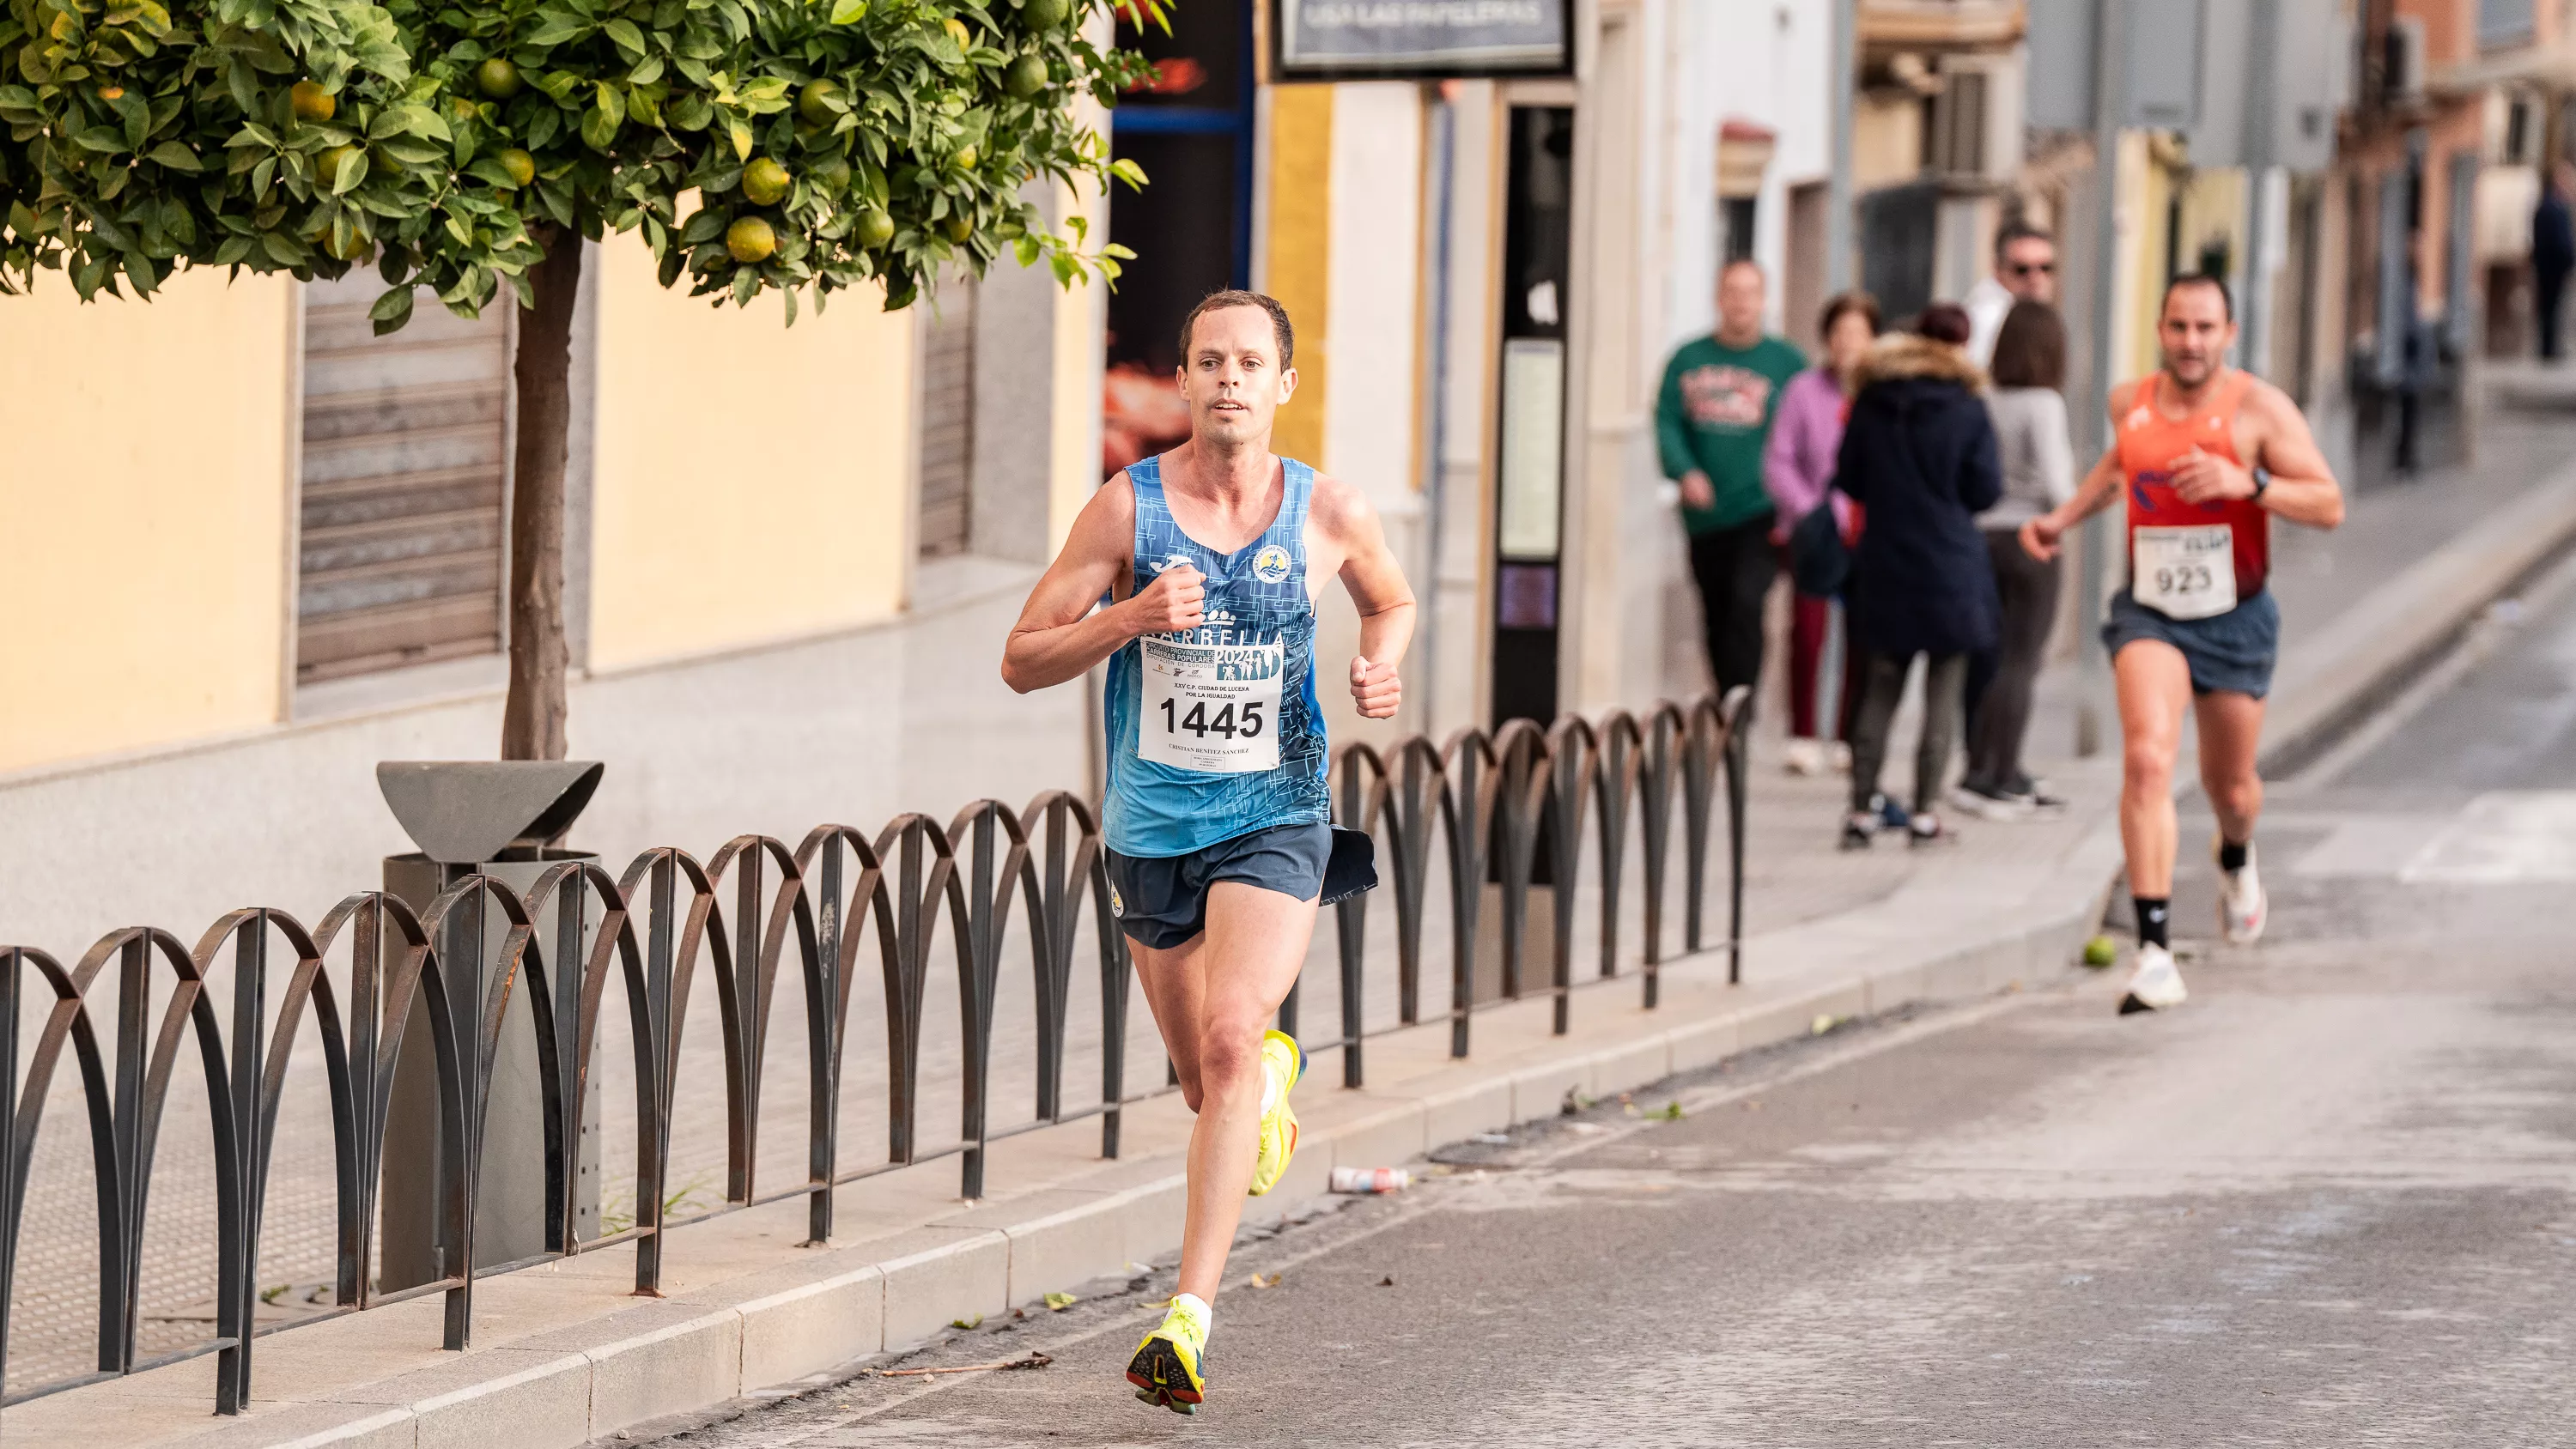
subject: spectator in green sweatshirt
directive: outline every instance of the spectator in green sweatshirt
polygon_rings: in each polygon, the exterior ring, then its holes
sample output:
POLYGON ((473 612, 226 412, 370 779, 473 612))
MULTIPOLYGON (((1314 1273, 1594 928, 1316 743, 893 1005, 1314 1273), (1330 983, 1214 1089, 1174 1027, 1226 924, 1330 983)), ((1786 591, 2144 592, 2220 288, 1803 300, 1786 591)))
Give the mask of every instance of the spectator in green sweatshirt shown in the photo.
POLYGON ((1757 683, 1763 662, 1763 604, 1775 574, 1773 506, 1763 485, 1764 448, 1783 388, 1807 363, 1795 345, 1761 331, 1767 279, 1758 264, 1746 258, 1726 264, 1718 279, 1719 328, 1712 336, 1693 339, 1677 349, 1666 367, 1655 413, 1663 473, 1679 482, 1692 571, 1701 595, 1709 660, 1718 690, 1757 683))

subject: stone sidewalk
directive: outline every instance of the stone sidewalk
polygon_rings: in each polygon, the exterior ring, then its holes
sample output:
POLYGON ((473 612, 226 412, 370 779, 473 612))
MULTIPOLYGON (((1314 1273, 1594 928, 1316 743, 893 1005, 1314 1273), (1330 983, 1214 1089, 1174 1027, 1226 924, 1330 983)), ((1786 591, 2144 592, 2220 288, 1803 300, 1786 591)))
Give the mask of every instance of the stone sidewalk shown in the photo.
MULTIPOLYGON (((204 1358, 0 1410, 0 1437, 79 1434, 102 1443, 320 1443, 568 1445, 922 1341, 952 1319, 999 1312, 1177 1247, 1185 1112, 1169 1097, 1129 1108, 1123 1160, 1099 1160, 1096 1123, 1049 1129, 995 1145, 983 1202, 959 1204, 952 1160, 847 1185, 837 1196, 841 1235, 828 1249, 800 1249, 803 1204, 794 1201, 675 1228, 668 1239, 665 1301, 633 1299, 631 1250, 613 1249, 478 1282, 473 1351, 440 1353, 435 1302, 407 1302, 261 1339, 254 1411, 237 1422, 210 1419, 212 1359, 204 1358)), ((1599 982, 1591 932, 1580 927, 1572 1035, 1551 1037, 1543 999, 1478 1012, 1471 1056, 1449 1059, 1444 1021, 1371 1040, 1367 1089, 1347 1092, 1328 1052, 1299 1096, 1306 1141, 1290 1183, 1259 1206, 1267 1222, 1313 1198, 1332 1165, 1396 1163, 1443 1142, 1556 1111, 1569 1091, 1603 1096, 1812 1028, 1813 1022, 1917 999, 1975 994, 2061 970, 2098 919, 2117 867, 2114 758, 2070 759, 2072 669, 2049 678, 2033 757, 2074 805, 2061 815, 2002 825, 1965 821, 1962 845, 1916 852, 1891 839, 1858 856, 1833 849, 1843 782, 1785 777, 1758 743, 1749 838, 1746 984, 1729 988, 1717 954, 1666 965, 1662 1007, 1639 1009, 1631 921, 1618 977, 1599 982)), ((2506 411, 2481 432, 2482 466, 2357 497, 2346 529, 2329 536, 2282 530, 2285 664, 2274 706, 2275 754, 2311 746, 2576 532, 2576 480, 2552 426, 2506 411)), ((53 1203, 41 1161, 28 1221, 29 1266, 81 1251, 83 1174, 53 1203)), ((22 1386, 44 1321, 59 1318, 75 1360, 87 1299, 75 1294, 60 1314, 23 1317, 12 1345, 13 1388, 22 1386)), ((845 1151, 869 1142, 882 1070, 854 1054, 845 1151)), ((719 1116, 684 1117, 673 1181, 723 1156, 719 1116)), ((1391 930, 1374 921, 1366 1024, 1393 1021, 1391 930)), ((195 1270, 155 1281, 172 1348, 205 1331, 186 1310, 195 1270)), ((1309 1034, 1333 1030, 1330 944, 1319 942, 1305 993, 1309 1034)), ((802 1153, 801 1091, 771 1088, 794 1109, 765 1132, 764 1159, 802 1153)), ((1130 1018, 1129 1082, 1150 1082, 1155 1049, 1140 1007, 1130 1018)), ((315 1193, 292 1191, 275 1201, 277 1221, 328 1213, 327 1167, 315 1193)), ((153 1222, 188 1202, 183 1171, 156 1178, 153 1222)), ((1029 1029, 1005 1016, 997 1058, 1029 1029)), ((931 1062, 924 1100, 952 1101, 931 1062)), ((176 1106, 164 1142, 194 1141, 176 1106)), ((272 1237, 271 1269, 292 1261, 290 1244, 272 1237)), ((49 1120, 46 1148, 78 1144, 49 1120)), ((1722 934, 1722 895, 1712 889, 1712 935, 1722 934)), ((282 1140, 281 1185, 294 1175, 282 1140)))

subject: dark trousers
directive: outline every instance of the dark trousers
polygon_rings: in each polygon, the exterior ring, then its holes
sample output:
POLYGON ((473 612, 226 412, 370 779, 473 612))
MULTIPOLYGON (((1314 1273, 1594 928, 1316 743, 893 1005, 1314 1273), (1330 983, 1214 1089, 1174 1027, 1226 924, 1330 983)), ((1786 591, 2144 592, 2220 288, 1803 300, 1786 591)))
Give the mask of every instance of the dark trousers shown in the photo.
POLYGON ((2561 327, 2562 309, 2569 272, 2554 268, 2535 271, 2535 296, 2539 357, 2544 360, 2556 361, 2561 355, 2562 332, 2561 327))
POLYGON ((1777 569, 1768 536, 1774 519, 1767 514, 1746 523, 1694 535, 1688 540, 1691 567, 1702 601, 1707 651, 1717 690, 1722 695, 1737 684, 1753 686, 1760 676, 1764 654, 1763 606, 1777 569))
POLYGON ((2001 606, 1999 642, 1995 650, 1976 656, 1983 679, 1970 679, 1967 783, 1999 790, 2012 787, 2024 777, 2020 758, 2047 641, 2054 621, 2060 585, 2059 562, 2037 560, 2020 546, 2017 530, 1991 530, 1985 534, 2001 606))
MULTIPOLYGON (((1863 697, 1852 731, 1851 807, 1856 813, 1869 810, 1879 784, 1893 718, 1901 701, 1911 657, 1870 652, 1863 697)), ((1916 755, 1913 811, 1936 810, 1950 754, 1955 747, 1969 656, 1961 653, 1928 657, 1923 722, 1916 755)))

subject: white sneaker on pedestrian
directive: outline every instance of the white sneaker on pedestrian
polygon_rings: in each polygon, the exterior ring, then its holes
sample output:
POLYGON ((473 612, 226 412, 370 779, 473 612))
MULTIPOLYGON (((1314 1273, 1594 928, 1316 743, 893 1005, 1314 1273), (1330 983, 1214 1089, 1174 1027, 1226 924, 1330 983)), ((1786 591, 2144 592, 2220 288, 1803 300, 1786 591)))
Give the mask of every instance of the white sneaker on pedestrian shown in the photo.
POLYGON ((1789 774, 1799 776, 1813 776, 1823 773, 1825 768, 1825 752, 1821 742, 1815 739, 1793 737, 1787 741, 1783 765, 1789 774))
POLYGON ((2031 804, 2025 799, 1995 792, 1964 782, 1951 791, 1951 802, 1959 808, 1989 821, 2008 822, 2026 818, 2034 812, 2031 804))
POLYGON ((2218 906, 2223 937, 2231 944, 2244 945, 2257 941, 2264 931, 2268 917, 2268 901, 2259 879, 2254 845, 2248 842, 2245 866, 2236 872, 2219 872, 2218 906))
POLYGON ((2135 968, 2119 1006, 2120 1014, 2166 1009, 2184 1003, 2188 993, 2170 950, 2160 945, 2144 944, 2138 949, 2135 968))

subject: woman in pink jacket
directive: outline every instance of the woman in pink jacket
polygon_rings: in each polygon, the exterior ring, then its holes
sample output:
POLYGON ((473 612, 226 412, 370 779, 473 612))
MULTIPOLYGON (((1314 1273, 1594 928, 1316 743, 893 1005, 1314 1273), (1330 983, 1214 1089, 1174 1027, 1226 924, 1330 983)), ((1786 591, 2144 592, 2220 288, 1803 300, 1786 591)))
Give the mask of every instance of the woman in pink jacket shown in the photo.
MULTIPOLYGON (((1879 306, 1869 293, 1854 291, 1836 296, 1825 305, 1818 330, 1824 344, 1824 361, 1792 379, 1783 391, 1765 449, 1764 481, 1778 518, 1775 538, 1784 540, 1800 519, 1827 502, 1856 371, 1881 329, 1879 306)), ((1817 718, 1819 671, 1834 599, 1800 594, 1794 596, 1790 659, 1791 735, 1785 765, 1794 774, 1816 774, 1826 769, 1827 749, 1817 718)), ((1847 648, 1836 725, 1830 731, 1835 767, 1848 768, 1847 726, 1858 695, 1857 651, 1847 648)), ((1837 495, 1834 499, 1847 541, 1854 530, 1851 504, 1837 495)))

